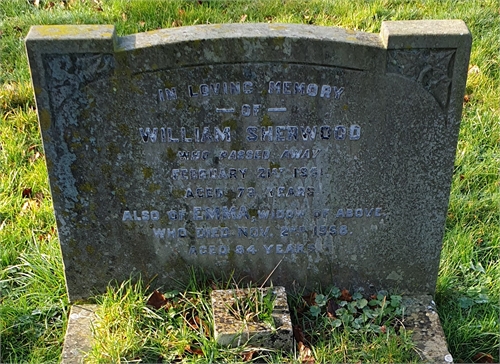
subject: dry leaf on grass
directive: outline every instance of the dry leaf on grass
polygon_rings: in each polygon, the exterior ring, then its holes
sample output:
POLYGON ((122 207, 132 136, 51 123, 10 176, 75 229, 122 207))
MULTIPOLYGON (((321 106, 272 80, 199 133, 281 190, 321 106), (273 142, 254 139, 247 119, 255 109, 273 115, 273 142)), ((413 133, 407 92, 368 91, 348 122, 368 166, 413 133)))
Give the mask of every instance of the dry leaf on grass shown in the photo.
POLYGON ((197 330, 203 325, 203 324, 199 317, 197 316, 193 316, 195 317, 191 317, 188 321, 188 323, 192 329, 197 330))
POLYGON ((310 348, 304 344, 305 339, 304 335, 300 326, 296 325, 294 326, 293 327, 293 334, 296 341, 299 353, 299 358, 302 363, 307 364, 311 364, 315 362, 315 361, 314 357, 310 348))
POLYGON ((341 293, 340 300, 350 302, 352 301, 352 297, 348 290, 347 289, 343 289, 341 293))
POLYGON ((472 67, 472 65, 469 67, 468 74, 479 74, 480 72, 480 70, 478 66, 477 65, 473 65, 472 67))
POLYGON ((21 215, 23 215, 26 211, 35 209, 39 207, 40 207, 40 202, 37 200, 30 199, 26 201, 25 201, 22 207, 21 208, 21 215))
POLYGON ((481 352, 479 352, 472 359, 474 363, 493 363, 494 361, 493 357, 492 355, 481 352))
POLYGON ((199 355, 203 355, 203 351, 199 348, 193 348, 189 345, 186 345, 184 349, 186 351, 192 354, 199 355))
POLYGON ((32 189, 30 188, 24 188, 22 192, 22 198, 31 198, 32 196, 32 189))
POLYGON ((200 331, 200 329, 202 329, 205 336, 208 337, 210 336, 210 330, 207 323, 203 321, 200 317, 196 315, 195 316, 193 312, 189 312, 184 315, 184 318, 187 324, 192 330, 196 331, 200 331))
POLYGON ((40 151, 39 153, 38 151, 36 152, 29 157, 28 159, 30 162, 34 162, 41 157, 40 151))
POLYGON ((27 151, 30 153, 28 160, 32 163, 39 159, 42 155, 40 152, 33 149, 27 151), (29 152, 33 152, 32 154, 29 152))
POLYGON ((167 303, 167 300, 163 294, 162 294, 157 290, 155 290, 148 299, 147 303, 146 304, 155 308, 155 309, 159 309, 167 303))
POLYGON ((300 326, 296 325, 294 325, 293 328, 293 335, 297 343, 305 341, 305 339, 304 335, 300 326))
POLYGON ((42 192, 38 191, 40 192, 35 193, 34 199, 36 200, 40 203, 42 202, 45 196, 44 196, 43 192, 42 192))
POLYGON ((53 227, 51 227, 50 232, 44 235, 44 234, 39 235, 38 237, 39 241, 48 240, 50 240, 55 233, 55 228, 53 227))
POLYGON ((250 361, 252 360, 254 355, 256 351, 254 350, 249 350, 251 351, 246 351, 242 352, 242 361, 245 362, 250 361))
POLYGON ((23 212, 29 209, 30 207, 30 201, 26 201, 21 208, 22 213, 23 212))
POLYGON ((299 356, 301 363, 306 364, 311 364, 315 363, 315 361, 314 357, 310 348, 305 345, 301 342, 298 343, 299 356))
POLYGON ((340 308, 340 307, 336 302, 334 299, 330 299, 327 303, 326 309, 328 317, 334 319, 336 318, 335 313, 336 315, 336 310, 340 308))
POLYGON ((314 292, 312 292, 308 295, 306 295, 302 297, 304 301, 305 301, 308 306, 312 306, 316 305, 316 300, 315 302, 316 297, 316 293, 314 292))

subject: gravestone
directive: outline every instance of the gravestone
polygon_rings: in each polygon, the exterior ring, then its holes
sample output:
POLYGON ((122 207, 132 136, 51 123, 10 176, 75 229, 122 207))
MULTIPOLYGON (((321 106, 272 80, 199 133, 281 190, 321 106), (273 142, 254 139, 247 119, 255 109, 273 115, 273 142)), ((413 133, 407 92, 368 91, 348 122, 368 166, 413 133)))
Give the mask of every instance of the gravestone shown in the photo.
POLYGON ((232 24, 174 28, 118 37, 113 26, 103 25, 31 27, 26 42, 70 299, 74 302, 104 290, 111 280, 124 280, 139 272, 145 280, 157 276, 156 283, 168 286, 187 277, 192 266, 219 277, 232 273, 261 282, 278 266, 271 278, 274 285, 314 287, 333 285, 355 289, 392 289, 411 294, 432 294, 435 289, 472 37, 462 20, 383 22, 380 35, 333 28, 286 24, 232 24))

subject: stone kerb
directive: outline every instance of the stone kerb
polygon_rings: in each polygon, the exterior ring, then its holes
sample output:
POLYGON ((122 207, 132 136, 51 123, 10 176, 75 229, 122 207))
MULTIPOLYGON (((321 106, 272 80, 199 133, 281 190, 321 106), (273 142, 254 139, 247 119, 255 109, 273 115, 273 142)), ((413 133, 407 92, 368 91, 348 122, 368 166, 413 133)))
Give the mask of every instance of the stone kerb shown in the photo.
POLYGON ((138 272, 146 279, 157 276, 159 285, 185 278, 192 265, 219 276, 234 271, 256 282, 266 276, 285 257, 271 279, 275 285, 291 286, 294 282, 310 288, 332 284, 358 289, 396 288, 403 293, 433 294, 435 288, 471 41, 470 34, 462 21, 423 21, 419 22, 383 22, 381 35, 332 28, 286 24, 236 24, 184 27, 117 37, 113 26, 36 26, 31 29, 26 40, 70 300, 84 299, 104 289, 111 280, 123 280, 138 272))

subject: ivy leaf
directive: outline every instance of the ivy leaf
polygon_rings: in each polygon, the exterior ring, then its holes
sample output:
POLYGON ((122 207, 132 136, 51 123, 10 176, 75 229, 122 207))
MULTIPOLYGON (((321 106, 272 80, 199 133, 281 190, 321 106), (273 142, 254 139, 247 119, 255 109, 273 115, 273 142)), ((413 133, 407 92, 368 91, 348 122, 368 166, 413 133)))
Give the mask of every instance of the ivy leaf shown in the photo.
POLYGON ((164 296, 167 298, 173 298, 179 294, 179 291, 175 290, 171 290, 173 291, 166 292, 164 296))
POLYGON ((460 297, 459 300, 459 304, 461 308, 466 309, 470 308, 471 307, 475 304, 474 300, 468 297, 460 297))
POLYGON ((382 313, 382 309, 380 308, 375 308, 372 312, 373 319, 374 318, 379 317, 382 313))
POLYGON ((353 301, 348 304, 348 308, 349 312, 353 314, 357 313, 357 307, 356 309, 357 303, 356 301, 353 301))
POLYGON ((352 297, 353 300, 358 300, 363 298, 362 294, 359 292, 357 292, 353 294, 352 297))
POLYGON ((367 322, 369 317, 364 313, 355 320, 357 320, 363 323, 366 323, 367 322))
POLYGON ((394 312, 395 308, 391 306, 387 306, 383 307, 383 310, 385 314, 390 314, 394 312))
POLYGON ((341 317, 341 321, 343 322, 345 326, 348 326, 348 324, 354 321, 354 317, 350 314, 346 313, 348 314, 343 314, 341 317))
POLYGON ((359 317, 354 320, 355 323, 361 326, 364 322, 365 320, 363 316, 363 315, 359 317))
POLYGON ((335 312, 337 316, 343 316, 343 315, 348 313, 348 311, 344 308, 340 308, 335 311, 335 312))
POLYGON ((314 317, 318 317, 321 312, 321 308, 317 306, 311 306, 309 309, 312 316, 314 317))
POLYGON ((373 311, 368 308, 369 307, 365 307, 365 309, 363 309, 363 315, 366 315, 366 317, 371 319, 375 317, 373 311))
POLYGON ((484 268, 480 262, 479 262, 475 265, 471 260, 470 264, 470 268, 474 271, 482 273, 486 273, 485 272, 484 268))
POLYGON ((396 307, 399 306, 402 300, 402 297, 398 295, 392 295, 391 297, 391 301, 390 303, 392 307, 396 307))
POLYGON ((336 287, 334 287, 330 290, 330 294, 332 297, 339 298, 341 294, 341 293, 340 289, 336 287))
POLYGON ((373 307, 373 306, 377 306, 380 302, 379 300, 373 299, 371 300, 370 300, 368 304, 373 307))
POLYGON ((331 321, 332 326, 335 328, 337 328, 341 326, 342 325, 342 321, 339 319, 335 319, 331 321))
POLYGON ((367 306, 368 302, 366 299, 363 298, 357 301, 357 307, 360 309, 362 309, 367 306))
POLYGON ((327 301, 325 296, 322 294, 318 294, 317 296, 316 294, 315 300, 316 304, 321 307, 325 305, 327 301))
POLYGON ((489 301, 489 299, 487 295, 485 294, 479 294, 478 298, 474 299, 475 303, 481 304, 482 303, 488 303, 489 301))

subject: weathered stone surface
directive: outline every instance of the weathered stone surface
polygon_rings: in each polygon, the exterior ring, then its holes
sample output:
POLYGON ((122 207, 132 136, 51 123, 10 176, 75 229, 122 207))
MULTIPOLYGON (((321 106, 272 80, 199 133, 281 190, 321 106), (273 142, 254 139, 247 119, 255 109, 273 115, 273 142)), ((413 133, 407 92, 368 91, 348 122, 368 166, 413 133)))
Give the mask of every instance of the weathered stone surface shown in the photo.
POLYGON ((96 318, 95 312, 97 309, 98 305, 88 304, 83 305, 72 305, 68 321, 68 325, 63 346, 61 364, 82 364, 86 355, 92 347, 92 324, 96 318))
POLYGON ((214 290, 211 294, 211 298, 214 317, 214 336, 216 341, 220 344, 226 346, 231 346, 248 345, 254 347, 261 347, 269 349, 278 349, 287 352, 291 352, 293 347, 293 340, 292 325, 287 300, 286 292, 284 287, 274 287, 272 288, 253 288, 260 290, 264 296, 270 289, 275 296, 274 307, 272 314, 274 322, 274 327, 258 321, 244 321, 235 316, 233 306, 238 298, 243 304, 246 297, 253 297, 249 293, 251 289, 231 290, 214 290))
MULTIPOLYGON (((441 363, 446 364, 453 363, 453 358, 447 349, 447 345, 432 296, 426 295, 418 296, 403 296, 403 304, 406 308, 403 324, 407 330, 413 331, 412 339, 416 346, 421 362, 428 363, 441 363)), ((98 319, 95 313, 98 305, 74 305, 71 310, 62 355, 62 364, 77 364, 84 363, 85 358, 92 345, 92 324, 98 319)), ((228 335, 237 327, 235 321, 227 316, 226 305, 228 301, 224 300, 229 297, 228 291, 217 291, 221 294, 215 293, 212 299, 216 329, 228 335), (223 317, 227 318, 227 324, 223 322, 223 317)), ((288 344, 286 339, 292 337, 287 335, 285 329, 291 325, 285 293, 277 293, 280 297, 284 294, 284 300, 276 302, 276 311, 275 315, 282 327, 281 346, 284 350, 288 344)), ((270 346, 278 349, 279 346, 270 346)), ((229 344, 233 340, 229 339, 229 344)))
POLYGON ((157 275, 159 285, 187 278, 192 265, 219 276, 233 272, 255 281, 263 280, 284 257, 271 279, 275 285, 291 286, 294 282, 311 288, 333 284, 354 289, 397 288, 401 293, 434 293, 458 132, 471 38, 462 21, 383 22, 381 35, 349 31, 338 28, 275 24, 237 24, 185 27, 117 37, 112 26, 33 26, 26 41, 70 298, 81 299, 103 290, 110 280, 122 280, 137 272, 147 279, 157 275))
POLYGON ((423 363, 453 363, 453 356, 449 353, 444 333, 436 309, 435 303, 430 295, 414 296, 404 297, 403 304, 407 309, 405 314, 406 316, 404 323, 406 329, 413 331, 412 339, 416 346, 417 350, 423 363))

